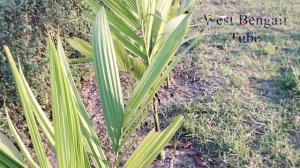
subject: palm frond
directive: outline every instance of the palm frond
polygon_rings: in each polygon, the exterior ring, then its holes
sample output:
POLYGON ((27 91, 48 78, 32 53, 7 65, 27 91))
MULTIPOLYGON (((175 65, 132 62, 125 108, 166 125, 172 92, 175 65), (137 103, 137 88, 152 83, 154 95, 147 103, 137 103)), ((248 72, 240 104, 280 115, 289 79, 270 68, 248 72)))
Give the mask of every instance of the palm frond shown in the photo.
POLYGON ((102 8, 99 13, 94 24, 93 35, 93 47, 94 63, 94 67, 96 75, 96 79, 99 92, 101 99, 102 107, 105 121, 112 144, 112 148, 116 153, 119 146, 122 128, 123 124, 124 108, 119 76, 117 64, 116 55, 113 43, 110 30, 104 8, 102 8))

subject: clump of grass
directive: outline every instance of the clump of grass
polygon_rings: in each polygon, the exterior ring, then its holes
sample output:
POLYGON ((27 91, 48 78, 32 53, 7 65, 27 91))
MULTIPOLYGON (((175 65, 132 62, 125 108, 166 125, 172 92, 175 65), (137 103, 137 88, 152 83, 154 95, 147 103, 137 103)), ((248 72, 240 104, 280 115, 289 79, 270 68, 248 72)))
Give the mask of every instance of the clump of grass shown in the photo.
POLYGON ((299 93, 300 95, 300 65, 296 66, 291 67, 292 71, 292 73, 294 81, 295 84, 294 89, 298 95, 299 93))
POLYGON ((293 64, 289 65, 285 68, 282 69, 282 75, 279 80, 279 87, 282 89, 289 90, 295 92, 295 94, 300 94, 300 65, 298 64, 293 64))
POLYGON ((268 55, 268 56, 272 56, 276 54, 276 46, 274 45, 270 42, 268 42, 264 48, 264 53, 268 55))

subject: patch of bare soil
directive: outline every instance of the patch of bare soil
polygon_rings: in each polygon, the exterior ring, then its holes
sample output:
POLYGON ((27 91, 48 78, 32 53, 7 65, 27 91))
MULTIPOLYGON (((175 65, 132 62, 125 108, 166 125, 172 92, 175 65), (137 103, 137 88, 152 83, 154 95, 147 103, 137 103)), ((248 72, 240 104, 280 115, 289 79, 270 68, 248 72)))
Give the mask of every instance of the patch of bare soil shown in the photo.
POLYGON ((112 151, 110 148, 110 143, 109 139, 105 125, 104 116, 103 118, 100 100, 95 80, 95 79, 94 75, 92 78, 87 81, 84 82, 82 91, 81 92, 81 96, 84 103, 92 121, 95 129, 104 149, 108 159, 111 164, 112 164, 114 160, 114 156, 112 151))
POLYGON ((189 168, 204 167, 208 166, 208 163, 203 156, 203 154, 199 152, 199 150, 197 146, 192 144, 192 142, 183 142, 179 140, 175 142, 174 141, 165 148, 166 159, 164 160, 157 160, 149 167, 154 168, 189 168), (173 143, 174 144, 176 145, 174 147, 173 143))

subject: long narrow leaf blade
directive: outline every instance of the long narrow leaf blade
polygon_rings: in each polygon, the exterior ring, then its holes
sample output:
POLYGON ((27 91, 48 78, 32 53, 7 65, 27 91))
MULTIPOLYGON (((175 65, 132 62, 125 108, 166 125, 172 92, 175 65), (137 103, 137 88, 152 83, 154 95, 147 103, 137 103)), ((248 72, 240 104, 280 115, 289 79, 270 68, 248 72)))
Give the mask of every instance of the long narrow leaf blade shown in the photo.
POLYGON ((54 129, 56 146, 55 144, 55 150, 57 157, 59 167, 88 167, 89 165, 83 144, 83 140, 81 131, 80 120, 79 115, 77 111, 76 101, 74 99, 74 94, 69 84, 67 74, 63 60, 63 51, 60 49, 57 51, 51 39, 49 37, 49 44, 48 49, 50 57, 50 64, 51 72, 50 76, 51 80, 51 94, 54 129))
MULTIPOLYGON (((88 152, 90 152, 92 157, 91 157, 94 163, 97 168, 103 168, 108 167, 107 164, 106 158, 103 150, 101 146, 101 143, 98 138, 96 132, 93 127, 93 124, 89 117, 88 113, 84 105, 79 93, 77 89, 70 69, 65 55, 63 51, 63 48, 61 41, 62 40, 58 37, 57 41, 58 45, 57 46, 58 50, 62 51, 62 52, 59 53, 62 55, 62 60, 64 64, 69 84, 72 89, 71 90, 74 94, 74 98, 76 102, 78 113, 79 111, 80 121, 81 127, 84 139, 85 147, 87 148, 88 152)), ((85 43, 89 45, 86 41, 85 43)))
POLYGON ((21 102, 28 127, 29 131, 36 154, 37 152, 37 157, 40 165, 43 167, 48 168, 46 167, 51 167, 50 163, 46 155, 40 134, 38 128, 31 104, 30 99, 30 95, 29 97, 28 92, 25 87, 21 76, 15 63, 13 59, 10 51, 8 47, 4 46, 4 49, 9 62, 10 66, 16 85, 19 96, 21 102))
MULTIPOLYGON (((140 79, 142 76, 146 68, 146 66, 143 61, 143 60, 139 58, 135 58, 129 55, 122 45, 120 41, 116 40, 113 40, 114 46, 115 44, 115 49, 117 58, 117 62, 120 69, 121 70, 132 74, 136 79, 140 79)), ((88 42, 83 40, 79 38, 73 38, 71 39, 67 39, 67 40, 71 46, 82 54, 86 56, 85 58, 70 59, 69 62, 72 63, 76 63, 91 62, 93 61, 92 46, 88 42)))
POLYGON ((144 46, 144 43, 142 39, 129 27, 128 28, 128 23, 127 25, 125 21, 120 18, 119 18, 113 14, 113 12, 106 10, 107 17, 110 24, 111 25, 115 28, 122 32, 125 35, 131 39, 138 44, 142 46, 144 46))
POLYGON ((0 152, 0 168, 2 164, 3 167, 16 168, 25 167, 23 164, 22 158, 20 153, 14 145, 11 140, 8 139, 5 135, 0 132, 0 147, 1 145, 0 152))
POLYGON ((135 16, 134 11, 129 10, 120 0, 113 0, 115 1, 109 0, 102 0, 106 6, 107 5, 110 9, 110 10, 123 20, 133 28, 138 29, 139 29, 140 26, 138 21, 135 16))
MULTIPOLYGON (((115 1, 107 0, 102 0, 102 1, 105 5, 109 7, 110 10, 114 13, 120 18, 126 22, 132 28, 138 29, 140 27, 138 21, 135 16, 134 11, 130 10, 119 0, 113 0, 115 1)), ((98 13, 100 9, 100 5, 94 0, 84 0, 93 10, 94 12, 98 13)))
POLYGON ((9 127, 12 132, 13 135, 16 141, 24 156, 26 160, 29 164, 30 166, 34 168, 38 168, 38 166, 32 158, 29 151, 26 147, 21 138, 17 132, 17 131, 12 122, 7 111, 6 110, 6 114, 9 127))
POLYGON ((173 121, 162 133, 156 132, 153 130, 150 132, 135 150, 125 163, 124 168, 131 168, 133 167, 144 168, 148 167, 163 149, 171 139, 178 129, 183 121, 183 116, 177 116, 173 121))
POLYGON ((123 3, 127 5, 130 9, 137 12, 136 0, 122 0, 123 3))
POLYGON ((85 56, 89 58, 93 57, 92 56, 92 46, 86 41, 82 39, 78 38, 71 38, 67 39, 68 43, 75 49, 85 56))
POLYGON ((96 19, 93 31, 93 43, 94 65, 94 69, 95 69, 97 85, 99 89, 105 122, 107 127, 110 138, 112 142, 112 147, 115 152, 118 148, 120 141, 121 132, 123 123, 124 109, 123 101, 118 70, 116 56, 110 30, 104 8, 102 8, 96 19))
POLYGON ((51 145, 53 147, 55 146, 54 137, 54 129, 50 121, 47 117, 45 112, 44 112, 39 104, 36 99, 24 76, 22 71, 20 67, 19 70, 23 83, 26 88, 27 93, 29 97, 29 101, 31 102, 31 106, 33 110, 35 116, 44 134, 45 134, 48 141, 51 145))

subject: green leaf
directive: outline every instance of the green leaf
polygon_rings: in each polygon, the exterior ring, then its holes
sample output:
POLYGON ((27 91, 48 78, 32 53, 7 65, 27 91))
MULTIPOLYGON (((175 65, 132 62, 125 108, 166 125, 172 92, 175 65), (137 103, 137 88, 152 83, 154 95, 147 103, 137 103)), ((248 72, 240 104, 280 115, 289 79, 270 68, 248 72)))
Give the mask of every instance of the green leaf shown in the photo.
POLYGON ((146 51, 148 58, 147 60, 149 60, 149 58, 151 51, 152 46, 154 41, 153 42, 152 35, 152 28, 156 10, 157 0, 144 0, 142 1, 137 1, 138 12, 139 16, 139 20, 141 24, 142 25, 140 30, 139 31, 141 32, 144 39, 146 50, 146 51))
POLYGON ((57 51, 51 39, 49 37, 48 45, 48 49, 50 57, 50 66, 51 92, 52 108, 55 138, 56 145, 55 146, 55 150, 58 162, 58 167, 89 167, 89 162, 86 155, 83 143, 83 139, 81 130, 80 119, 79 114, 77 110, 76 100, 74 98, 74 93, 71 88, 68 80, 68 76, 65 65, 63 60, 64 52, 60 46, 57 51))
MULTIPOLYGON (((112 32, 114 37, 116 37, 121 36, 124 40, 123 45, 129 45, 125 43, 134 43, 140 46, 140 47, 144 47, 144 43, 142 39, 135 33, 135 31, 130 28, 122 19, 118 17, 113 13, 110 10, 106 9, 106 12, 109 23, 111 27, 112 28, 113 28, 112 32)), ((95 16, 89 12, 87 11, 83 11, 83 15, 90 21, 92 22, 95 20, 95 16)))
POLYGON ((123 99, 120 85, 120 81, 117 64, 116 55, 112 39, 110 30, 104 8, 102 8, 99 13, 94 24, 93 35, 93 47, 94 63, 94 67, 96 75, 96 79, 99 92, 101 99, 102 107, 105 121, 112 144, 113 151, 117 152, 120 141, 121 132, 123 124, 124 108, 123 103, 123 99))
POLYGON ((123 35, 129 38, 133 41, 141 46, 144 46, 144 43, 142 39, 129 27, 128 26, 122 19, 123 18, 118 18, 114 13, 108 10, 106 10, 107 17, 110 24, 112 26, 120 32, 122 32, 122 36, 123 35))
POLYGON ((129 55, 119 42, 116 40, 114 40, 115 50, 116 51, 117 61, 120 68, 122 70, 133 75, 135 78, 136 79, 140 79, 145 71, 146 70, 146 66, 143 61, 143 60, 139 58, 135 58, 129 55))
POLYGON ((183 116, 177 116, 173 121, 162 133, 158 132, 157 132, 153 129, 144 139, 135 150, 125 163, 124 168, 131 168, 133 167, 144 168, 148 167, 163 149, 171 139, 174 135, 180 126, 183 121, 183 116))
POLYGON ((45 112, 44 112, 39 104, 36 99, 31 89, 30 88, 28 83, 24 76, 22 71, 21 68, 19 68, 19 72, 21 77, 22 77, 23 84, 26 88, 27 93, 29 98, 28 101, 30 101, 32 109, 37 120, 44 134, 45 134, 48 141, 51 145, 53 147, 55 146, 54 137, 54 129, 50 121, 47 117, 45 112))
POLYGON ((0 147, 1 145, 0 152, 0 166, 2 165, 3 167, 14 168, 24 167, 21 155, 17 149, 13 144, 11 140, 7 138, 4 134, 0 132, 0 147))
POLYGON ((85 4, 86 2, 88 6, 89 5, 92 9, 93 11, 97 13, 98 12, 99 12, 101 5, 100 7, 100 3, 99 5, 95 0, 84 0, 85 4))
MULTIPOLYGON (((122 3, 123 2, 115 1, 108 1, 104 0, 103 2, 110 8, 110 10, 106 9, 106 13, 108 20, 108 21, 111 26, 111 30, 114 38, 118 39, 122 44, 125 48, 137 56, 142 58, 145 61, 147 61, 147 56, 143 51, 145 47, 144 41, 136 34, 136 31, 140 31, 140 30, 136 28, 141 27, 139 26, 137 20, 134 27, 136 27, 134 30, 127 19, 127 17, 130 17, 131 13, 122 3), (123 16, 117 15, 121 13, 113 11, 115 10, 127 13, 126 15, 122 17, 123 16), (122 5, 120 6, 115 6, 117 5, 122 5)), ((87 4, 92 8, 94 12, 98 13, 100 9, 100 5, 96 2, 93 0, 86 0, 87 4)), ((84 12, 84 16, 85 16, 92 21, 94 21, 93 16, 88 12, 84 12)))
MULTIPOLYGON (((152 29, 152 39, 156 45, 158 44, 160 39, 163 39, 160 37, 164 35, 163 32, 164 32, 171 8, 172 2, 174 0, 159 0, 157 5, 156 7, 155 16, 156 16, 154 19, 152 29)), ((153 46, 154 48, 154 45, 153 46)))
MULTIPOLYGON (((129 55, 120 42, 116 40, 113 40, 114 46, 115 44, 115 49, 117 58, 117 62, 120 69, 121 70, 131 74, 137 79, 141 78, 146 69, 146 65, 144 64, 143 60, 139 58, 135 58, 129 55)), ((92 46, 87 42, 79 38, 74 38, 70 39, 66 39, 72 47, 87 57, 83 58, 71 59, 68 61, 71 63, 76 63, 91 62, 93 61, 92 46)))
POLYGON ((67 41, 71 46, 85 56, 89 58, 93 57, 92 52, 92 46, 86 41, 82 39, 78 38, 74 37, 76 38, 68 38, 67 41))
MULTIPOLYGON (((87 111, 82 100, 78 91, 68 64, 66 57, 63 52, 61 52, 62 56, 62 60, 64 64, 68 79, 69 84, 72 89, 71 90, 74 94, 74 98, 76 102, 77 109, 79 113, 80 119, 80 123, 82 132, 84 139, 85 146, 90 154, 91 152, 92 159, 94 163, 97 168, 101 167, 102 168, 108 167, 106 158, 103 149, 102 151, 101 143, 98 138, 95 130, 94 130, 92 121, 90 119, 87 111)), ((63 51, 62 42, 61 44, 61 40, 58 36, 57 42, 58 42, 57 46, 58 50, 63 51)), ((89 45, 86 41, 85 43, 89 45)))
POLYGON ((122 2, 128 6, 131 10, 136 11, 137 11, 137 9, 136 0, 122 0, 122 2))
POLYGON ((82 14, 87 21, 93 22, 95 19, 95 17, 92 12, 82 9, 82 14))
POLYGON ((92 46, 86 41, 82 39, 78 38, 74 37, 76 38, 68 38, 67 41, 73 48, 85 56, 84 58, 81 58, 69 59, 70 64, 71 63, 80 63, 91 62, 93 61, 92 46))
POLYGON ((21 138, 17 132, 16 128, 13 126, 15 125, 13 125, 8 113, 5 108, 8 123, 10 130, 11 130, 14 137, 18 145, 22 152, 25 157, 26 161, 29 163, 30 167, 37 168, 38 168, 38 166, 32 158, 29 151, 26 147, 21 138))
POLYGON ((30 100, 30 95, 29 97, 28 92, 25 87, 23 82, 22 77, 19 73, 10 51, 8 47, 4 46, 4 49, 9 62, 10 66, 16 85, 19 96, 21 102, 28 127, 29 131, 36 154, 37 152, 37 157, 39 162, 41 166, 46 168, 51 166, 45 153, 44 147, 42 143, 42 142, 34 114, 33 110, 34 110, 31 105, 32 103, 30 100))
POLYGON ((147 61, 148 60, 147 55, 147 54, 142 51, 138 46, 139 45, 136 45, 130 42, 127 38, 120 34, 120 31, 112 27, 111 30, 112 33, 116 40, 120 41, 121 44, 128 50, 134 54, 136 54, 134 55, 141 58, 145 61, 147 61))
POLYGON ((136 29, 137 30, 138 30, 140 26, 138 20, 136 19, 134 11, 129 10, 128 7, 125 6, 122 1, 118 0, 113 0, 115 1, 109 0, 102 0, 103 3, 115 14, 125 22, 131 27, 136 29))
MULTIPOLYGON (((133 15, 137 15, 133 12, 135 11, 130 10, 124 5, 122 1, 118 0, 110 1, 112 0, 102 0, 103 3, 117 16, 126 22, 129 26, 129 27, 137 29, 140 27, 138 22, 135 16, 133 15)), ((96 13, 98 13, 100 9, 100 6, 96 1, 92 0, 84 0, 93 10, 96 13)))

